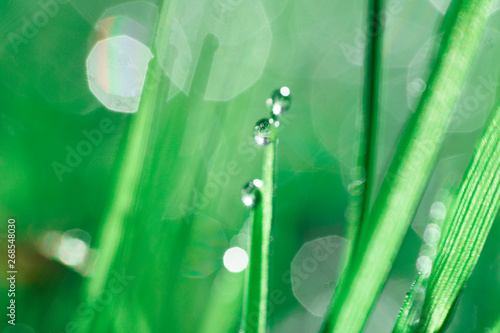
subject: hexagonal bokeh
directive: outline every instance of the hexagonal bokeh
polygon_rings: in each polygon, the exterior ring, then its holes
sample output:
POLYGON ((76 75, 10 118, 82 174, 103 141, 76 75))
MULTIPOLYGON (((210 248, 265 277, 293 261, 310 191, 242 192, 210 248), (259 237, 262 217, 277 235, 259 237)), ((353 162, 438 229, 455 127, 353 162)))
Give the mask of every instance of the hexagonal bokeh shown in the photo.
POLYGON ((148 64, 152 56, 150 49, 138 41, 128 36, 117 36, 97 42, 90 54, 87 60, 87 71, 90 89, 93 93, 108 109, 121 112, 137 112, 148 66, 148 64))
POLYGON ((293 293, 299 302, 312 314, 318 316, 323 316, 329 304, 335 288, 342 272, 345 266, 344 257, 344 252, 350 242, 338 236, 328 236, 305 243, 297 253, 291 264, 291 277, 293 293))

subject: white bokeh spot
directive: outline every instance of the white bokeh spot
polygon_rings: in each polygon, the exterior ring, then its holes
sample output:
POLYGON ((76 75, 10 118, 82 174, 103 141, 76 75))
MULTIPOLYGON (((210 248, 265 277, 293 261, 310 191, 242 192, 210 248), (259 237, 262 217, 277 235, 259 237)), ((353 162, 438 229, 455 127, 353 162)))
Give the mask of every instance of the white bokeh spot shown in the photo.
POLYGON ((242 271, 248 266, 249 258, 245 250, 239 247, 233 247, 228 249, 225 253, 223 257, 223 262, 226 269, 233 273, 237 273, 242 271))
POLYGON ((153 57, 150 49, 140 42, 128 36, 118 36, 102 40, 96 43, 87 60, 87 72, 90 90, 100 102, 110 110, 122 112, 136 112, 138 109, 147 71, 149 61, 153 57))

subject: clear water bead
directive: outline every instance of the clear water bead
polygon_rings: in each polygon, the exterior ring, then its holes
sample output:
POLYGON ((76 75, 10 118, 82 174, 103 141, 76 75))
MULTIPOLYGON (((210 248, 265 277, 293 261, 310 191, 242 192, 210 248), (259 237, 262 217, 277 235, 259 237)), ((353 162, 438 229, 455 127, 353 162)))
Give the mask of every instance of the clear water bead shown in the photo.
POLYGON ((279 126, 279 122, 277 122, 272 118, 268 119, 264 118, 264 119, 259 120, 256 124, 254 128, 254 134, 253 132, 255 142, 260 146, 265 146, 272 142, 273 132, 273 127, 276 127, 277 123, 279 126))
POLYGON ((263 182, 259 179, 255 179, 255 180, 249 182, 245 185, 241 191, 241 199, 244 205, 248 207, 252 207, 255 206, 256 202, 257 202, 258 188, 262 186, 263 182))
POLYGON ((271 108, 272 115, 279 116, 288 111, 291 105, 291 96, 289 87, 284 86, 279 89, 275 91, 270 99, 268 99, 267 104, 271 108))

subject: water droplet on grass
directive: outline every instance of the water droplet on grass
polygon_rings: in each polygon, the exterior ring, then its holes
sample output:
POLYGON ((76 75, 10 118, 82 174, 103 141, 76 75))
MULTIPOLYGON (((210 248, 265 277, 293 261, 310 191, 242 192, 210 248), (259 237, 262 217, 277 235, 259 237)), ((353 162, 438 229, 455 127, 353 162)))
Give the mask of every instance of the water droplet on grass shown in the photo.
POLYGON ((276 121, 272 118, 268 119, 262 119, 257 122, 254 128, 254 134, 253 132, 255 142, 260 146, 265 146, 271 143, 273 138, 273 129, 275 122, 276 121))
POLYGON ((241 192, 241 199, 244 205, 248 207, 254 207, 258 199, 258 188, 262 186, 263 182, 259 179, 255 179, 255 180, 248 182, 243 188, 241 192))
POLYGON ((284 86, 274 92, 271 98, 267 102, 268 106, 270 106, 272 114, 279 116, 288 111, 291 105, 291 99, 290 88, 284 86))

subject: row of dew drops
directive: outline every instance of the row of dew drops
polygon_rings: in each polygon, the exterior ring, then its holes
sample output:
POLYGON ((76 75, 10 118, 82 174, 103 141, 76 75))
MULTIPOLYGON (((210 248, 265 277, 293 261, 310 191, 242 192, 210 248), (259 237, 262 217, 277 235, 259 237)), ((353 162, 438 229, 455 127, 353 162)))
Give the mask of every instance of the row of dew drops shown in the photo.
MULTIPOLYGON (((257 145, 262 146, 267 146, 276 140, 277 134, 277 129, 280 125, 279 118, 289 110, 291 105, 291 98, 290 89, 286 85, 275 91, 269 99, 267 99, 266 104, 270 112, 270 117, 259 120, 254 127, 253 132, 253 138, 257 145)), ((263 181, 258 178, 247 183, 243 188, 241 192, 241 199, 244 205, 248 207, 254 207, 258 199, 257 195, 257 190, 263 186, 263 181)))

